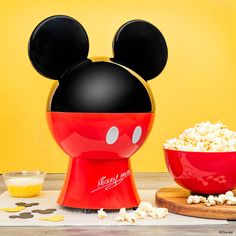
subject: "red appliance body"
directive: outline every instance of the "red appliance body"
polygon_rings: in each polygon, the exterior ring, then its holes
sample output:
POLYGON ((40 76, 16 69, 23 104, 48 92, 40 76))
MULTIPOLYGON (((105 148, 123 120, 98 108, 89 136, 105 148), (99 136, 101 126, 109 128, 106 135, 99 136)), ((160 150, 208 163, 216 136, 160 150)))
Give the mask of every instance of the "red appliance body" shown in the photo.
POLYGON ((47 112, 47 120, 52 134, 59 145, 70 157, 69 165, 66 178, 58 202, 62 206, 85 209, 98 209, 102 208, 106 209, 133 208, 139 205, 140 199, 136 189, 130 163, 130 156, 137 151, 146 139, 152 127, 154 116, 154 112, 146 113, 82 113, 60 112, 47 112))
POLYGON ((166 65, 168 55, 168 51, 165 39, 157 27, 145 20, 131 20, 122 25, 116 33, 112 43, 113 53, 113 58, 88 58, 89 48, 89 41, 87 33, 83 27, 77 20, 65 15, 55 15, 42 20, 33 31, 29 40, 28 49, 29 58, 34 68, 41 74, 49 79, 58 80, 51 92, 48 99, 47 118, 51 132, 59 146, 69 155, 70 159, 67 175, 58 202, 62 206, 85 209, 98 209, 103 208, 108 209, 133 208, 138 206, 140 201, 135 185, 130 164, 130 156, 138 150, 147 138, 153 123, 155 109, 153 96, 147 82, 160 74, 166 65))

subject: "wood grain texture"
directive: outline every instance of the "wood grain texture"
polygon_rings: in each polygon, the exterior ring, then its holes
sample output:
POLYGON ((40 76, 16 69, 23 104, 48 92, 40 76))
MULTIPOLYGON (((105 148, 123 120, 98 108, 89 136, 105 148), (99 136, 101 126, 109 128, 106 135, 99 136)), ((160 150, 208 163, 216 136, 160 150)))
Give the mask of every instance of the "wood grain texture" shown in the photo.
MULTIPOLYGON (((156 196, 156 202, 158 206, 162 207, 166 207, 171 212, 184 215, 197 217, 213 219, 217 219, 236 220, 236 206, 230 206, 225 204, 221 205, 217 205, 209 207, 205 206, 203 203, 195 204, 187 204, 187 199, 190 194, 191 193, 187 190, 175 185, 176 186, 164 187, 157 191, 156 196)), ((235 190, 234 193, 236 194, 235 190)))

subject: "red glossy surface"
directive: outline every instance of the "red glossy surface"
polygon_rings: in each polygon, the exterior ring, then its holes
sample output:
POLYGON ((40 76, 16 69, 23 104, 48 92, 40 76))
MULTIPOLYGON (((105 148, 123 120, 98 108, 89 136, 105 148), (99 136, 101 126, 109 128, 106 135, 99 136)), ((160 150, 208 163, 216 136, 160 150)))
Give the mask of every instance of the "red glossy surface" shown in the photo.
POLYGON ((69 207, 87 209, 119 209, 123 207, 128 208, 132 208, 139 205, 140 201, 135 185, 129 159, 98 160, 74 158, 71 158, 70 161, 66 179, 61 193, 58 202, 61 205, 69 207))
POLYGON ((134 182, 129 158, 133 153, 137 151, 146 139, 152 126, 154 113, 79 113, 47 112, 47 118, 50 129, 55 139, 59 145, 70 157, 70 161, 65 182, 58 201, 59 204, 68 207, 88 209, 101 209, 99 208, 109 209, 132 208, 138 206, 140 201, 134 182), (108 133, 112 127, 118 130, 118 136, 110 144, 107 140, 108 133), (137 127, 142 130, 140 139, 133 139, 134 132, 137 127))
POLYGON ((55 139, 61 148, 71 157, 76 157, 90 159, 104 159, 127 158, 131 156, 144 142, 152 126, 154 113, 79 113, 47 112, 47 118, 50 129, 55 139), (107 144, 106 139, 107 133, 111 127, 117 127, 119 131, 119 136, 116 142, 111 145, 107 144), (142 134, 140 140, 135 144, 132 143, 132 136, 134 131, 137 126, 142 127, 142 134))
POLYGON ((236 188, 236 152, 191 152, 172 150, 168 150, 164 149, 166 164, 169 171, 173 177, 176 182, 181 186, 193 192, 203 194, 219 194, 236 188))

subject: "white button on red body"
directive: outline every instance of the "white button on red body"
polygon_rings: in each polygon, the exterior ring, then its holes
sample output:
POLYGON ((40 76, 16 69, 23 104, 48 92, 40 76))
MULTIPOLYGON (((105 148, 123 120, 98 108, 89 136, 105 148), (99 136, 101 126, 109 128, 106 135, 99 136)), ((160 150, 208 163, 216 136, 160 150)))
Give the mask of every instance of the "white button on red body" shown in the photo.
POLYGON ((119 131, 117 127, 113 126, 114 127, 111 127, 108 131, 106 135, 106 143, 110 145, 115 143, 117 140, 119 136, 119 131))
POLYGON ((139 126, 137 126, 134 130, 132 137, 132 143, 134 144, 138 143, 139 139, 140 140, 142 133, 142 128, 139 126))

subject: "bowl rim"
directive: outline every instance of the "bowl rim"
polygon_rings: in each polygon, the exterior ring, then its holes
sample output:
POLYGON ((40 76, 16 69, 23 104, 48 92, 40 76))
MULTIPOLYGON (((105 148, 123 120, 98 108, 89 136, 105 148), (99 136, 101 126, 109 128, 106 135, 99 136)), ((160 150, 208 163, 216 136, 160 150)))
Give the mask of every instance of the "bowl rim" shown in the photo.
POLYGON ((192 153, 207 154, 211 154, 209 155, 216 154, 225 154, 232 153, 230 154, 235 153, 236 155, 236 151, 225 151, 219 152, 221 151, 216 152, 210 151, 206 152, 208 151, 202 152, 204 151, 192 151, 178 150, 166 148, 163 147, 163 150, 166 151, 180 152, 185 153, 192 153))
POLYGON ((14 177, 20 178, 25 177, 23 178, 30 177, 44 177, 46 176, 46 172, 38 170, 36 171, 23 170, 21 171, 14 171, 6 172, 2 173, 3 179, 4 177, 11 178, 16 178, 14 177))

